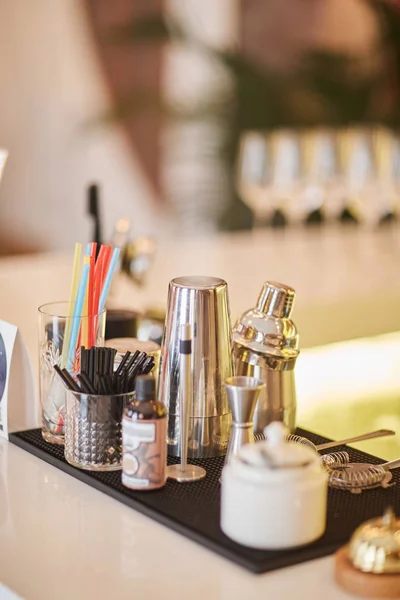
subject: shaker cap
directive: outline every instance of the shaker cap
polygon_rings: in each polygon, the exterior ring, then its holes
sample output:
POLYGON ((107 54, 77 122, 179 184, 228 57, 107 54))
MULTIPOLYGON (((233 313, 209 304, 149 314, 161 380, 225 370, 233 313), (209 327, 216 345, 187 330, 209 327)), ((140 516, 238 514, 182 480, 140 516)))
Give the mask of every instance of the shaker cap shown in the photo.
POLYGON ((267 440, 251 444, 245 445, 238 454, 239 459, 250 466, 259 468, 265 470, 272 470, 301 469, 317 462, 320 460, 315 451, 305 445, 288 441, 287 438, 289 431, 283 423, 279 422, 273 422, 265 428, 264 433, 267 440))
POLYGON ((295 298, 295 291, 292 287, 276 282, 266 282, 263 286, 257 301, 257 309, 264 314, 278 318, 290 318, 295 298))
POLYGON ((256 306, 242 314, 233 328, 234 351, 239 346, 268 358, 272 362, 269 366, 275 370, 293 368, 299 352, 299 338, 296 327, 290 317, 295 298, 295 290, 291 287, 278 282, 265 282, 258 298, 256 306))

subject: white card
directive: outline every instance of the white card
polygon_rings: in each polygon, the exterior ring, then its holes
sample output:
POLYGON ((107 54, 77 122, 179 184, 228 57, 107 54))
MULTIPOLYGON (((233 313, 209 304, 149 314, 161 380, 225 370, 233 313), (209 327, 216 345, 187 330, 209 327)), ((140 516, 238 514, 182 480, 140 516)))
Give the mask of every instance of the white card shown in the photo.
POLYGON ((9 433, 16 431, 37 427, 38 423, 38 396, 31 362, 23 339, 17 327, 0 320, 0 436, 7 438, 9 433))
POLYGON ((4 585, 0 583, 0 600, 22 600, 22 598, 12 591, 7 587, 4 585))

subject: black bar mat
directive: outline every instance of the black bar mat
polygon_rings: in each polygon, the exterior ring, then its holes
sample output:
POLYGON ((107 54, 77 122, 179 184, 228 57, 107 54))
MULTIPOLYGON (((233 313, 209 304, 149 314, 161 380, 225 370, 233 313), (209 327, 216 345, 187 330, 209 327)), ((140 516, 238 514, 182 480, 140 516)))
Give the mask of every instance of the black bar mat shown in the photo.
MULTIPOLYGON (((248 549, 228 539, 219 528, 219 478, 223 463, 223 458, 193 459, 193 463, 204 466, 208 472, 206 478, 198 482, 187 484, 181 484, 170 480, 164 488, 151 492, 138 492, 129 490, 122 485, 120 471, 101 473, 80 470, 70 465, 65 461, 62 447, 46 443, 41 436, 41 430, 35 429, 9 435, 11 442, 67 473, 116 499, 255 573, 261 573, 329 555, 342 545, 347 542, 351 534, 360 523, 370 518, 378 516, 390 505, 399 515, 400 511, 400 496, 398 486, 400 482, 400 469, 393 470, 393 479, 398 485, 387 489, 378 488, 354 495, 347 491, 329 490, 327 528, 323 538, 308 546, 288 551, 263 551, 248 549)), ((381 460, 359 451, 348 448, 351 460, 379 464, 381 460)), ((296 432, 308 438, 316 444, 325 442, 327 439, 300 429, 296 432)), ((169 458, 170 465, 179 461, 174 458, 169 458)), ((284 514, 276 517, 284 519, 284 514)))

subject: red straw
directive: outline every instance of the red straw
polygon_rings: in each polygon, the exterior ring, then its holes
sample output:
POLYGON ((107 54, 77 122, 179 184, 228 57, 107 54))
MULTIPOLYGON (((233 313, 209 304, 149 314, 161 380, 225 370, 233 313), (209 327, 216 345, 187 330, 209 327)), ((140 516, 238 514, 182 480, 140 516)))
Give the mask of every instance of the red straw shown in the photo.
POLYGON ((111 246, 105 246, 104 258, 102 266, 101 277, 101 290, 103 287, 104 283, 108 270, 112 256, 112 250, 113 250, 111 246))
MULTIPOLYGON (((100 296, 109 263, 111 258, 112 248, 109 246, 102 245, 100 248, 99 254, 95 264, 94 277, 92 307, 92 314, 95 315, 98 313, 100 296)), ((96 316, 94 320, 92 329, 93 333, 94 342, 95 344, 96 333, 98 320, 96 316)))

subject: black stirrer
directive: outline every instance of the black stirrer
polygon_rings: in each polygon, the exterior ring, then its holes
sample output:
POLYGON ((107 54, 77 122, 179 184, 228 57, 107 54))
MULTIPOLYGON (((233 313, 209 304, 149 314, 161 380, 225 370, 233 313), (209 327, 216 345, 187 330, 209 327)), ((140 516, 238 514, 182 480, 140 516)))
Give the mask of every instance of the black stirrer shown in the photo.
POLYGON ((54 368, 57 373, 63 381, 67 387, 67 388, 71 390, 71 391, 80 392, 80 389, 78 385, 69 373, 64 368, 62 371, 58 365, 54 365, 54 368))
POLYGON ((105 375, 109 374, 110 369, 111 361, 110 349, 106 348, 104 350, 104 363, 102 373, 105 375))
POLYGON ((138 359, 129 373, 128 371, 129 378, 131 378, 136 377, 143 364, 146 360, 147 359, 147 355, 144 351, 138 359))
POLYGON ((154 362, 154 357, 152 356, 146 356, 146 360, 144 362, 142 366, 142 372, 149 364, 154 362))
POLYGON ((91 381, 95 380, 94 379, 95 369, 95 353, 94 355, 95 350, 93 346, 89 351, 88 366, 89 373, 88 374, 91 381))
POLYGON ((65 377, 70 382, 70 386, 74 392, 80 392, 80 388, 78 384, 66 368, 63 368, 62 371, 65 377))
POLYGON ((107 373, 104 377, 106 382, 107 389, 109 394, 113 394, 114 392, 112 378, 112 376, 108 374, 107 373))
POLYGON ((136 359, 139 357, 140 353, 139 349, 138 351, 137 349, 134 354, 132 356, 129 361, 126 365, 124 369, 124 372, 129 373, 129 372, 134 364, 135 364, 136 359))
POLYGON ((141 372, 141 374, 145 375, 149 374, 154 367, 154 361, 153 357, 148 357, 152 359, 153 360, 146 361, 143 366, 141 372))
POLYGON ((87 371, 87 357, 86 350, 82 345, 81 348, 81 364, 80 368, 81 372, 86 373, 87 371))
POLYGON ((124 372, 121 378, 121 392, 123 393, 127 393, 129 392, 128 387, 128 377, 126 372, 124 372))
POLYGON ((94 360, 94 376, 98 373, 103 373, 103 357, 102 348, 97 348, 93 347, 95 359, 94 360))
POLYGON ((116 349, 110 348, 110 362, 109 375, 111 375, 112 376, 114 372, 114 367, 115 357, 117 353, 116 349))
POLYGON ((103 395, 108 395, 108 391, 103 377, 100 377, 99 380, 99 385, 100 393, 103 395))
POLYGON ((92 394, 96 394, 96 390, 89 378, 85 373, 81 373, 81 374, 77 376, 82 386, 82 391, 85 393, 92 394))
POLYGON ((127 351, 123 357, 115 373, 115 375, 118 377, 120 375, 131 355, 130 351, 127 351))
POLYGON ((143 354, 135 364, 133 368, 129 374, 128 375, 128 387, 133 390, 134 388, 135 380, 138 374, 140 374, 141 369, 142 365, 146 359, 148 354, 144 353, 143 354))

